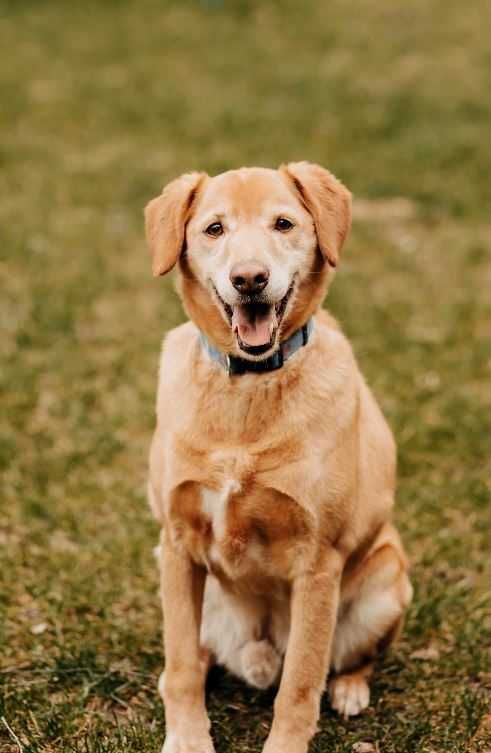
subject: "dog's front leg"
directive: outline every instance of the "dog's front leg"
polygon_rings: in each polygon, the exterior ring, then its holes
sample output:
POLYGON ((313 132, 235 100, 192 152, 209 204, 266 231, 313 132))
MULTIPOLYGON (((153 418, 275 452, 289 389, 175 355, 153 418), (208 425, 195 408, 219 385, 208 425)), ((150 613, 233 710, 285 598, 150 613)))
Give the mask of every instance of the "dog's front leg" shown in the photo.
POLYGON ((273 725, 262 753, 306 753, 311 738, 316 731, 321 699, 327 677, 332 642, 337 616, 342 565, 342 557, 332 548, 323 559, 322 565, 314 570, 299 577, 292 583, 291 608, 291 627, 280 686, 275 703, 273 725))
POLYGON ((166 727, 166 737, 162 753, 215 753, 209 732, 210 725, 205 706, 205 687, 206 673, 200 660, 199 637, 204 587, 206 573, 192 562, 186 552, 176 548, 162 530, 161 543, 160 572, 164 619, 164 645, 166 668, 158 685, 165 705, 166 727))

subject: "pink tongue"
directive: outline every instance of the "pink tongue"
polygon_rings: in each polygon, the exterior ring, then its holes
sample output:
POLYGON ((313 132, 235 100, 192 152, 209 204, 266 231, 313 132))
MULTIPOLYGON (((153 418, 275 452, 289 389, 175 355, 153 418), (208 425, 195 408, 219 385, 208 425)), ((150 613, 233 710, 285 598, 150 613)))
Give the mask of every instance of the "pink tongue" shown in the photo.
POLYGON ((249 315, 245 306, 238 305, 233 307, 232 325, 232 329, 238 332, 241 341, 250 346, 259 346, 267 344, 270 342, 273 326, 273 320, 274 308, 272 307, 264 314, 257 315, 251 320, 249 315))

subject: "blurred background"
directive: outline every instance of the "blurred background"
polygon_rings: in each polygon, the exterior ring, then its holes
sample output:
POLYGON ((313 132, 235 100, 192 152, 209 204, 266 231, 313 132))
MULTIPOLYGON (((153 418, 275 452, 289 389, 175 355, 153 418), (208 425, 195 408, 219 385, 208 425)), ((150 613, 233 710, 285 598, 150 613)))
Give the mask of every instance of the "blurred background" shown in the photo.
MULTIPOLYGON (((337 720, 326 699, 314 751, 351 751, 362 740, 381 753, 489 751, 491 524, 491 221, 491 88, 490 3, 449 0, 330 0, 228 0, 90 0, 78 4, 54 0, 0 0, 0 354, 0 469, 0 747, 1 751, 102 753, 158 751, 165 725, 155 683, 162 664, 157 574, 152 552, 158 533, 145 501, 146 457, 153 425, 158 353, 163 333, 184 319, 171 279, 153 280, 143 237, 142 208, 168 180, 189 169, 217 172, 248 163, 275 167, 283 161, 308 159, 329 167, 355 194, 355 224, 327 303, 352 341, 361 366, 396 434, 400 453, 397 519, 411 558, 416 596, 401 643, 384 661, 375 677, 372 708, 358 720, 337 720)), ((260 751, 271 717, 272 694, 255 692, 219 672, 212 678, 209 703, 218 753, 260 751)))

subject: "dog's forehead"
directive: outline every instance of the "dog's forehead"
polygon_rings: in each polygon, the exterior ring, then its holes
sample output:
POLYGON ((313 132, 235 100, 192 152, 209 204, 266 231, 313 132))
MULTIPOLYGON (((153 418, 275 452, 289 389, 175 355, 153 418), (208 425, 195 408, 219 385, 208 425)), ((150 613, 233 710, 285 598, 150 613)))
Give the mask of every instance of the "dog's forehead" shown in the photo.
POLYGON ((200 198, 198 209, 205 212, 227 213, 247 217, 252 217, 266 211, 271 207, 279 205, 294 206, 299 203, 292 188, 278 170, 263 168, 241 168, 226 172, 211 178, 207 181, 200 198))

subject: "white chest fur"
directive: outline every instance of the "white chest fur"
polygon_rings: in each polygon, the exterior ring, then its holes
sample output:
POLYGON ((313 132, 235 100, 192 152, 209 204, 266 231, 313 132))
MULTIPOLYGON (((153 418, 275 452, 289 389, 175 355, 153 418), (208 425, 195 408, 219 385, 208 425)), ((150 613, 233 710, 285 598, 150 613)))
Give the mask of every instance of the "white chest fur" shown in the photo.
POLYGON ((201 487, 201 510, 203 514, 211 523, 212 538, 212 542, 209 553, 210 558, 217 563, 220 558, 217 544, 224 539, 226 532, 226 521, 228 504, 231 496, 240 492, 241 486, 237 480, 233 479, 227 479, 219 491, 214 490, 207 487, 201 487))

